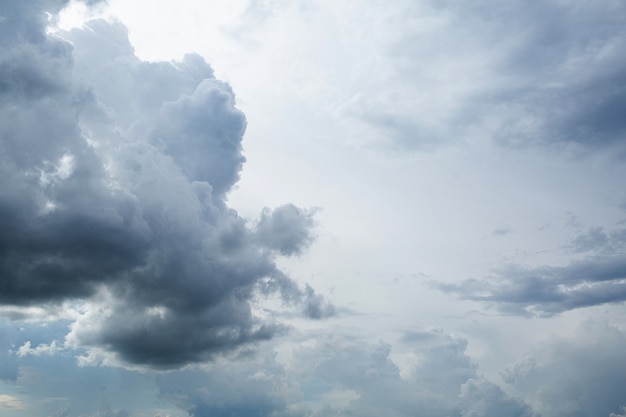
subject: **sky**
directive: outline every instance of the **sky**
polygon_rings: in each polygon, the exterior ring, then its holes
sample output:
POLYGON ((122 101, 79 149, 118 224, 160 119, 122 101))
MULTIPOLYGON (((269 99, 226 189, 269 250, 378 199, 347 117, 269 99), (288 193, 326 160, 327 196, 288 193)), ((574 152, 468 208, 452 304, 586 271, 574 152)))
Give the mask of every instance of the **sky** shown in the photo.
POLYGON ((626 4, 624 0, 465 1, 447 0, 309 0, 87 0, 0 1, 0 415, 10 417, 622 417, 626 416, 626 4))

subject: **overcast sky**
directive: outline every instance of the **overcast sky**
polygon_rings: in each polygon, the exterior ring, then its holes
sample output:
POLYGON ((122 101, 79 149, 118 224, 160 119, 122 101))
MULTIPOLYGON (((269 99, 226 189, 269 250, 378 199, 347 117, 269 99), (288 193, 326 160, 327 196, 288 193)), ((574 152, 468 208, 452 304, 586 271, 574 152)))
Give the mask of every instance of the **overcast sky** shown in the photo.
POLYGON ((465 1, 457 0, 210 0, 119 0, 78 2, 63 0, 0 1, 0 415, 10 417, 487 417, 626 417, 626 0, 465 1))

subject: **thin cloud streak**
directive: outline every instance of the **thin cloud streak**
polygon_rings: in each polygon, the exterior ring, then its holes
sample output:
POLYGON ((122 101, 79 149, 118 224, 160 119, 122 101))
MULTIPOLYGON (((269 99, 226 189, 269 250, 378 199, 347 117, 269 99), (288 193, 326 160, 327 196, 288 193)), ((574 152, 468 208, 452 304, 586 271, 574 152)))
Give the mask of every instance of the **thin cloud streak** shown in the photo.
POLYGON ((592 228, 587 232, 577 236, 566 246, 576 253, 586 253, 583 259, 573 261, 564 266, 525 267, 521 265, 512 265, 500 269, 487 279, 471 279, 455 284, 432 282, 432 286, 444 292, 456 295, 462 299, 480 302, 505 314, 549 316, 580 308, 608 304, 618 304, 626 301, 626 259, 623 254, 626 243, 624 229, 616 229, 607 234, 600 228, 592 228))

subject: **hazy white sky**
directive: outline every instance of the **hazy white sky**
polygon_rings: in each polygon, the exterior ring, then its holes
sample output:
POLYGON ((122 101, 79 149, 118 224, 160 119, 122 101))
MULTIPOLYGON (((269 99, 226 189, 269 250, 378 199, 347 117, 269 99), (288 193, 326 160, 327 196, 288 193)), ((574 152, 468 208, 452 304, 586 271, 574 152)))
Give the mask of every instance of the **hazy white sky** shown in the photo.
POLYGON ((7 2, 0 6, 0 152, 0 216, 0 314, 0 411, 8 416, 100 417, 321 416, 623 416, 626 403, 626 97, 626 2, 614 0, 522 2, 424 0, 311 2, 287 0, 171 1, 113 0, 92 4, 40 1, 7 2))

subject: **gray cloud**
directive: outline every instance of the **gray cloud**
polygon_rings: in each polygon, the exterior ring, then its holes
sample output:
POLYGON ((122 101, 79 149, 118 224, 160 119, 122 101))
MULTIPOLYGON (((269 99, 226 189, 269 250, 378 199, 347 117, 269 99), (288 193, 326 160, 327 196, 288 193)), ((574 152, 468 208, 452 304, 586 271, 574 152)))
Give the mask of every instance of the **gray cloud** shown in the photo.
POLYGON ((538 416, 533 412, 532 408, 518 399, 513 398, 505 393, 498 385, 485 380, 481 380, 469 379, 461 388, 460 398, 463 405, 463 409, 460 417, 504 416, 529 417, 538 416))
POLYGON ((161 397, 187 412, 193 417, 241 415, 286 417, 305 416, 315 417, 356 415, 366 417, 383 415, 405 417, 420 415, 469 417, 488 415, 534 416, 530 407, 520 400, 511 397, 498 386, 476 375, 476 367, 465 353, 467 341, 453 338, 441 331, 423 331, 420 338, 411 333, 404 339, 406 344, 419 358, 410 375, 402 376, 398 367, 391 358, 391 347, 384 343, 370 343, 360 338, 336 334, 319 334, 294 346, 288 365, 283 365, 273 353, 263 360, 259 357, 242 359, 238 362, 223 363, 204 371, 183 371, 160 375, 157 380, 161 397))
POLYGON ((606 255, 617 255, 623 252, 626 247, 626 229, 618 229, 605 232, 603 228, 599 227, 595 227, 590 229, 585 233, 581 234, 574 238, 568 246, 575 252, 582 253, 590 253, 606 255))
POLYGON ((68 405, 65 406, 55 411, 48 415, 48 417, 69 417, 71 412, 71 407, 68 405))
POLYGON ((621 414, 613 413, 610 414, 609 417, 624 417, 626 414, 626 407, 622 406, 621 414))
POLYGON ((528 268, 513 266, 497 271, 495 275, 487 280, 466 280, 458 284, 435 284, 436 287, 446 292, 457 294, 462 299, 477 301, 493 306, 505 313, 527 315, 552 315, 573 309, 611 303, 620 303, 626 300, 626 285, 624 281, 626 274, 626 260, 618 258, 595 258, 576 262, 564 267, 550 267, 528 268))
POLYGON ((352 392, 351 399, 342 405, 331 404, 322 412, 331 415, 347 415, 376 416, 381 414, 401 417, 418 415, 439 416, 475 416, 476 409, 480 411, 480 404, 488 404, 493 415, 507 415, 508 411, 519 410, 518 416, 531 415, 530 408, 520 400, 512 399, 493 384, 479 377, 476 366, 465 353, 467 342, 462 339, 454 338, 438 330, 427 330, 409 333, 403 339, 405 346, 416 356, 416 364, 412 366, 409 373, 401 375, 400 370, 392 359, 390 346, 384 343, 372 344, 360 340, 336 336, 321 339, 315 347, 300 350, 296 357, 298 361, 306 365, 300 370, 305 381, 309 380, 309 392, 305 393, 318 401, 325 398, 333 398, 332 392, 352 392))
POLYGON ((371 20, 372 31, 383 29, 375 40, 383 39, 384 56, 382 74, 391 74, 382 91, 363 91, 363 95, 346 104, 347 114, 378 130, 395 145, 405 149, 428 150, 446 143, 470 140, 478 132, 481 137, 489 136, 501 145, 516 147, 533 145, 576 144, 588 149, 615 147, 622 153, 626 129, 626 47, 626 36, 622 30, 626 20, 626 5, 622 2, 591 2, 575 3, 552 0, 530 4, 523 1, 511 1, 500 4, 485 0, 470 3, 444 1, 408 2, 371 20))
POLYGON ((159 122, 153 130, 153 139, 157 147, 173 159, 190 181, 203 181, 210 184, 214 195, 221 196, 231 188, 239 178, 239 172, 245 160, 241 152, 241 142, 246 124, 244 115, 235 108, 234 96, 228 85, 212 79, 206 79, 199 84, 191 96, 183 96, 175 101, 163 105, 159 118, 159 122))
POLYGON ((334 306, 326 301, 323 296, 316 294, 313 288, 307 285, 304 294, 304 312, 307 317, 314 319, 321 319, 333 316, 336 314, 336 310, 334 306))
POLYGON ((188 55, 179 63, 144 63, 135 56, 124 25, 97 20, 59 36, 45 34, 45 11, 57 12, 63 3, 32 2, 1 5, 0 13, 15 24, 1 27, 13 41, 3 43, 0 52, 0 147, 3 157, 0 169, 0 304, 21 306, 55 304, 68 300, 80 301, 83 311, 67 336, 67 346, 92 352, 102 362, 167 369, 209 359, 282 333, 282 326, 255 318, 251 304, 256 296, 271 287, 292 303, 301 304, 307 315, 319 318, 332 310, 321 310, 322 300, 310 289, 303 290, 274 266, 274 251, 288 255, 301 252, 312 240, 312 212, 289 205, 263 213, 255 231, 224 200, 237 179, 245 159, 240 146, 247 123, 229 86, 214 78, 212 69, 199 55, 188 55))
POLYGON ((210 416, 223 417, 237 415, 255 417, 260 417, 274 415, 283 415, 288 400, 298 400, 298 396, 285 378, 284 369, 274 362, 269 360, 256 364, 250 364, 246 367, 230 363, 206 372, 195 372, 189 371, 181 373, 164 375, 159 377, 157 382, 161 397, 181 409, 186 411, 191 417, 206 417, 210 416))
POLYGON ((313 241, 312 228, 314 224, 313 216, 315 211, 309 210, 302 210, 292 204, 288 204, 272 210, 266 208, 262 213, 259 221, 256 227, 256 234, 259 240, 266 246, 278 251, 284 255, 300 254, 313 241))
POLYGON ((529 268, 517 265, 513 265, 497 270, 493 276, 483 280, 469 279, 457 284, 449 284, 433 283, 435 287, 445 292, 456 294, 462 299, 482 302, 507 314, 532 315, 548 316, 578 308, 626 301, 626 259, 623 255, 623 249, 626 242, 624 230, 616 230, 606 233, 601 229, 593 228, 588 232, 577 236, 566 246, 577 252, 588 253, 584 259, 573 261, 565 266, 545 266, 529 268))
POLYGON ((496 75, 506 77, 511 81, 492 96, 496 99, 490 105, 495 112, 501 112, 503 123, 495 136, 505 143, 524 144, 567 142, 577 142, 589 147, 595 147, 622 143, 626 130, 624 108, 622 104, 626 99, 623 86, 626 73, 624 49, 626 38, 621 28, 626 20, 626 8, 623 3, 609 3, 587 2, 579 5, 550 1, 531 5, 521 2, 513 2, 490 13, 485 9, 492 8, 492 4, 484 4, 477 16, 488 16, 490 28, 496 32, 503 49, 503 58, 496 67, 496 75))
POLYGON ((571 416, 589 417, 596 416, 608 416, 613 413, 619 413, 624 403, 624 384, 626 384, 626 360, 624 348, 626 341, 626 337, 622 331, 605 323, 585 322, 567 339, 553 341, 520 359, 506 369, 502 375, 505 381, 539 410, 544 417, 571 416))
POLYGON ((108 409, 108 410, 96 412, 95 414, 83 414, 78 417, 130 417, 130 415, 126 410, 122 409, 108 409))
POLYGON ((509 228, 497 228, 499 229, 495 229, 490 233, 494 236, 507 236, 511 234, 512 232, 513 231, 509 228))

